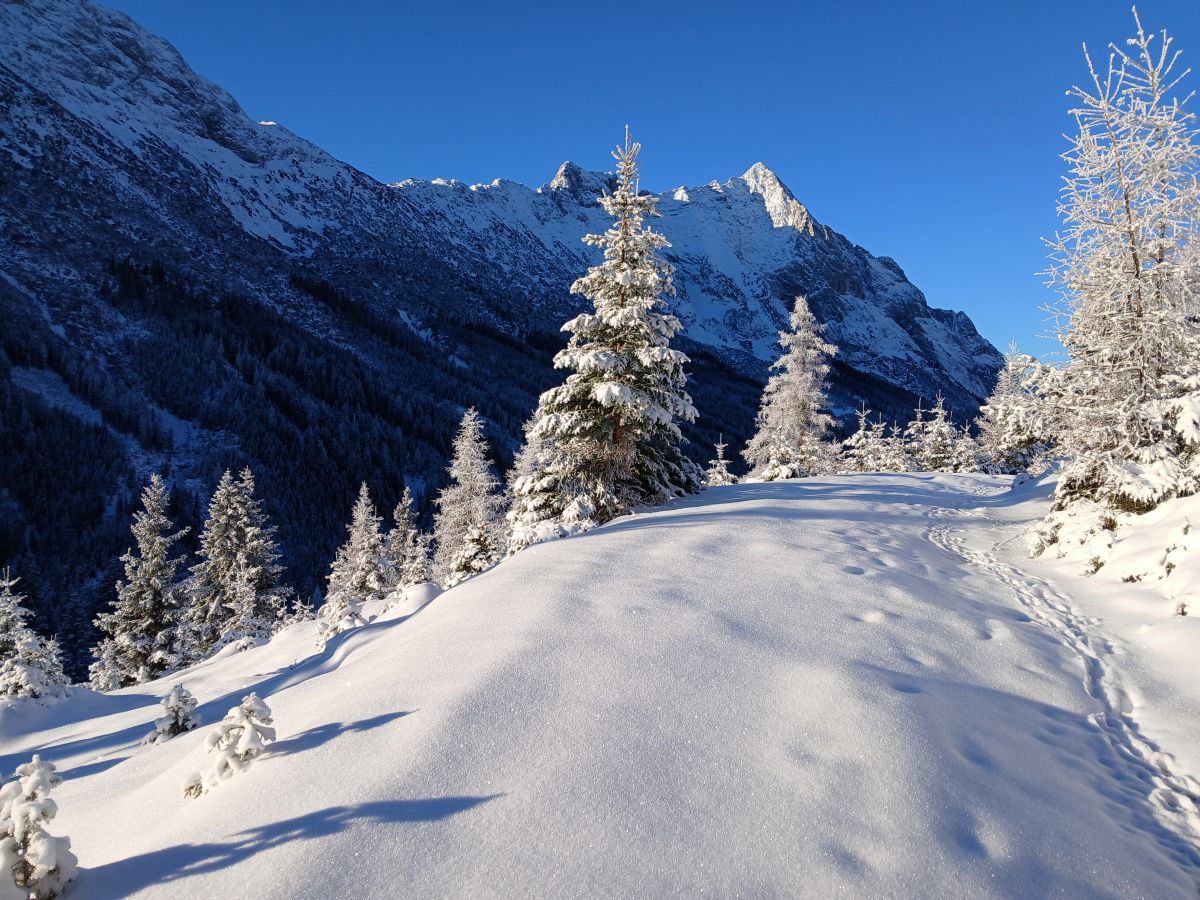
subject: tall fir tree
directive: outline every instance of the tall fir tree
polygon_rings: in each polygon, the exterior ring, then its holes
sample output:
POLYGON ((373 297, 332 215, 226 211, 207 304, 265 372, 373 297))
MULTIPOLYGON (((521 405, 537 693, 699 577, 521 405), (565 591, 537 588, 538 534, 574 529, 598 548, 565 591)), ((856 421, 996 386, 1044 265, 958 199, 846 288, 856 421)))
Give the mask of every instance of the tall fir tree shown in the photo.
POLYGON ((166 512, 167 492, 162 477, 155 472, 141 495, 142 509, 135 514, 132 530, 136 545, 123 555, 124 577, 116 585, 117 597, 110 612, 99 615, 96 620, 97 629, 107 635, 94 650, 96 661, 91 668, 91 682, 96 689, 104 691, 148 681, 172 669, 180 663, 178 639, 183 600, 181 587, 176 582, 176 572, 182 560, 171 556, 171 550, 188 529, 171 533, 172 524, 166 512))
POLYGON ((1194 493, 1200 485, 1200 334, 1197 329, 1200 291, 1200 154, 1195 117, 1184 108, 1188 100, 1169 35, 1146 34, 1135 10, 1136 35, 1123 46, 1111 45, 1107 71, 1098 72, 1085 48, 1091 85, 1072 88, 1078 132, 1064 156, 1070 168, 1058 206, 1064 229, 1051 242, 1050 282, 1060 290, 1060 337, 1070 356, 1056 398, 1064 419, 1058 447, 1069 458, 1056 487, 1058 509, 1078 499, 1097 501, 1104 506, 1138 512, 1172 496, 1194 493))
POLYGON ((827 385, 830 359, 838 349, 822 339, 823 328, 813 315, 804 297, 797 297, 790 319, 790 331, 779 333, 784 352, 772 368, 778 372, 771 376, 764 390, 756 422, 756 431, 743 454, 752 469, 751 475, 756 479, 766 481, 819 474, 831 470, 833 450, 827 440, 834 421, 828 412, 827 385))
POLYGON ((429 580, 428 546, 424 535, 416 525, 413 512, 413 497, 410 489, 406 486, 401 498, 394 511, 394 526, 387 534, 384 541, 384 571, 387 591, 390 595, 401 592, 406 588, 429 580))
POLYGON ((280 583, 283 570, 275 537, 275 527, 270 524, 255 493, 254 477, 250 469, 245 467, 236 480, 228 469, 220 480, 209 506, 209 514, 200 538, 199 563, 193 567, 187 586, 189 602, 185 619, 185 655, 188 662, 203 659, 215 650, 232 643, 243 649, 270 636, 274 625, 284 612, 291 590, 280 583))
POLYGON ((679 421, 694 421, 696 412, 685 389, 687 356, 669 345, 682 326, 678 319, 667 311, 665 297, 674 296, 673 269, 658 253, 669 244, 664 236, 644 225, 645 217, 657 214, 655 197, 639 192, 638 175, 639 144, 631 141, 627 131, 625 144, 614 151, 618 174, 615 192, 598 198, 614 222, 604 234, 587 234, 585 242, 604 251, 604 260, 573 284, 570 290, 591 300, 594 308, 565 323, 562 330, 572 333, 567 347, 555 356, 555 367, 573 370, 562 385, 544 393, 540 400, 532 433, 547 440, 542 450, 554 454, 545 470, 557 495, 543 507, 572 528, 585 528, 629 511, 637 504, 654 504, 699 489, 702 473, 683 453, 679 421))
POLYGON ((384 543, 380 528, 382 520, 377 514, 365 481, 352 508, 347 540, 338 550, 329 575, 325 602, 319 613, 318 641, 322 644, 340 632, 366 623, 362 613, 363 604, 384 596, 388 588, 384 543))
POLYGON ((479 573, 501 557, 508 538, 504 531, 503 498, 499 492, 499 483, 487 458, 487 447, 483 434, 483 421, 473 408, 465 412, 454 442, 452 462, 448 469, 452 482, 439 492, 434 527, 435 548, 433 571, 435 580, 448 587, 479 573))

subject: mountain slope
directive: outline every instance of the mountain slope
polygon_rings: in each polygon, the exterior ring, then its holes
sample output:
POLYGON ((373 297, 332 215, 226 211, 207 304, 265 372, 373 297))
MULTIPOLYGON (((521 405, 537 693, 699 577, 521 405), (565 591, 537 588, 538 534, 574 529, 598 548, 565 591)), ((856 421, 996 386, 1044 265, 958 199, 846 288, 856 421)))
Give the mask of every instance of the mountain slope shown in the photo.
MULTIPOLYGON (((580 309, 568 287, 595 259, 580 238, 605 226, 596 198, 609 177, 568 164, 538 190, 503 181, 471 187, 452 181, 379 183, 279 125, 251 121, 228 93, 195 74, 171 46, 118 13, 78 0, 0 2, 0 314, 0 419, 13 424, 0 439, 0 561, 13 563, 38 612, 40 628, 60 633, 81 675, 95 609, 111 599, 112 562, 127 544, 128 513, 149 470, 164 469, 175 490, 175 516, 195 531, 222 468, 252 465, 280 531, 291 580, 303 595, 318 590, 358 485, 365 478, 385 513, 409 484, 425 511, 443 478, 450 434, 466 405, 481 409, 499 466, 507 465, 539 393, 561 378, 550 362, 563 340, 559 324, 580 309)), ((720 434, 736 448, 749 436, 759 392, 792 296, 804 292, 842 350, 835 364, 834 405, 843 417, 862 401, 889 418, 905 418, 918 400, 942 392, 960 420, 973 415, 1001 360, 963 314, 931 309, 893 261, 872 255, 816 221, 775 175, 759 163, 739 178, 663 194, 661 228, 672 243, 693 395, 702 418, 685 429, 693 457, 703 462, 720 434)))
MULTIPOLYGON (((1187 780, 1165 748, 1144 741, 1137 726, 1143 704, 1117 669, 1131 660, 1037 576, 965 556, 950 540, 996 548, 1045 508, 1044 494, 1025 509, 1003 479, 954 476, 863 476, 720 488, 577 538, 537 546, 443 595, 408 619, 384 617, 313 655, 311 626, 299 626, 262 648, 213 660, 181 675, 210 725, 250 689, 268 699, 280 737, 261 761, 196 801, 180 797, 180 783, 204 762, 203 729, 152 749, 135 746, 174 679, 102 696, 79 690, 60 704, 0 706, 0 751, 6 771, 37 749, 64 769, 57 831, 71 836, 83 867, 80 896, 434 896, 811 895, 1194 897, 1200 874, 1200 826, 1187 814, 1187 780), (1080 647, 1068 629, 1086 624, 1092 644, 1080 647)), ((1157 711, 1171 710, 1180 740, 1200 734, 1200 682, 1176 670, 1174 695, 1154 699, 1157 711)))

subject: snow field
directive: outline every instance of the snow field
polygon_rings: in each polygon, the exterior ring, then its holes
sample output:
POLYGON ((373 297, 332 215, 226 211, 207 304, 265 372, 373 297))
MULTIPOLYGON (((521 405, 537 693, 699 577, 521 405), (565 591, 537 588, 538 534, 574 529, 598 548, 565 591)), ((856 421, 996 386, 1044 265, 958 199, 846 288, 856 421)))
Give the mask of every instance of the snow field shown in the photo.
MULTIPOLYGON (((1076 583, 1029 574, 1011 539, 1045 504, 989 476, 877 475, 724 487, 563 540, 537 545, 405 616, 386 616, 314 649, 314 623, 297 625, 260 649, 221 655, 177 676, 102 696, 79 690, 54 706, 0 706, 0 762, 8 770, 38 750, 64 773, 54 834, 68 834, 82 866, 76 896, 396 896, 918 895, 923 896, 1195 896, 1200 862, 1177 786, 1189 783, 1172 744, 1140 757, 1132 737, 1151 743, 1140 718, 1152 710, 1097 689, 1079 647, 1084 638, 1112 684, 1125 677, 1096 616, 1076 612, 1059 588, 1076 583), (196 801, 180 796, 181 780, 206 762, 201 746, 210 727, 251 690, 269 703, 280 736, 253 765, 196 801), (137 746, 176 680, 200 698, 201 727, 155 748, 137 746)), ((1129 682, 1124 696, 1155 699, 1129 682)))

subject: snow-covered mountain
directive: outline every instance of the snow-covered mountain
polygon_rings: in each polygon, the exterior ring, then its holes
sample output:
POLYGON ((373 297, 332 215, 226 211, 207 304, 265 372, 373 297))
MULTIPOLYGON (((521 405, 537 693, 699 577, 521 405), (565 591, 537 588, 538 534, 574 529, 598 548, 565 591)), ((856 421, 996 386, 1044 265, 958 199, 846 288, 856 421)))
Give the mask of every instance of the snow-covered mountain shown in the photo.
MULTIPOLYGON (((59 596, 98 576, 122 545, 129 500, 148 468, 167 467, 179 494, 180 516, 193 523, 221 468, 250 463, 261 477, 301 590, 311 589, 326 565, 357 483, 366 477, 386 509, 407 481, 424 501, 442 474, 453 424, 468 404, 481 408, 501 464, 508 460, 538 394, 560 377, 550 368, 562 321, 580 308, 568 287, 594 258, 580 238, 605 224, 597 199, 609 176, 566 163, 538 189, 500 180, 475 187, 452 181, 380 183, 277 124, 252 121, 225 91, 195 74, 173 48, 123 15, 82 0, 0 2, 0 304, 7 326, 0 340, 0 415, 37 433, 14 430, 0 447, 0 561, 22 556, 59 596)), ((758 163, 738 178, 663 193, 659 226, 671 242, 695 401, 702 418, 686 431, 700 460, 721 433, 737 448, 749 435, 758 393, 792 297, 803 292, 841 351, 835 363, 833 400, 844 417, 861 401, 890 418, 906 417, 917 400, 942 392, 960 421, 974 414, 1002 359, 962 313, 931 309, 893 260, 874 256, 818 221, 767 166, 758 163)))

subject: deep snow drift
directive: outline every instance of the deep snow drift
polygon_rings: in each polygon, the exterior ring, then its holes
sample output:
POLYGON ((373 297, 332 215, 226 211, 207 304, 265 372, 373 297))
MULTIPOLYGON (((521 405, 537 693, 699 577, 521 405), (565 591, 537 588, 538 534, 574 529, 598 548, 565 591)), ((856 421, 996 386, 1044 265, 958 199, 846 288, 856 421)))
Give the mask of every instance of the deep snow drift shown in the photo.
MULTIPOLYGON (((1044 487, 1008 491, 1006 478, 893 474, 727 487, 563 541, 537 546, 437 598, 414 615, 385 617, 314 650, 312 625, 297 626, 260 649, 220 657, 170 679, 103 697, 82 690, 46 706, 25 702, 0 707, 0 762, 6 772, 38 750, 65 773, 53 833, 70 835, 82 869, 75 896, 352 896, 987 895, 1195 897, 1200 873, 1200 821, 1182 744, 1200 739, 1200 677, 1192 670, 1164 674, 1161 654, 1142 659, 1136 639, 1108 634, 1086 597, 1096 587, 1022 558, 1021 523, 1044 512, 1044 487), (197 800, 181 796, 183 779, 208 762, 201 748, 208 729, 251 690, 270 703, 279 738, 252 766, 197 800), (157 746, 139 746, 160 713, 158 700, 180 679, 198 697, 205 726, 157 746), (1169 720, 1171 744, 1157 745, 1143 722, 1169 720), (1174 686, 1169 698, 1153 686, 1166 678, 1174 686)), ((1195 618, 1161 617, 1197 645, 1195 618)))

